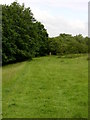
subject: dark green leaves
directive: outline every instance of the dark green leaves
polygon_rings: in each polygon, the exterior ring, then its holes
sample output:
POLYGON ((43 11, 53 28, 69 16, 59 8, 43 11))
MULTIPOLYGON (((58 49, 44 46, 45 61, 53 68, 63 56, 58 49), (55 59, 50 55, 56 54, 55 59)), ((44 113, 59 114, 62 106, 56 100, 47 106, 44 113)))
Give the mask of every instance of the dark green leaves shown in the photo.
POLYGON ((33 16, 33 14, 30 9, 31 8, 25 8, 23 3, 22 7, 18 2, 13 2, 10 6, 6 5, 3 5, 2 8, 3 9, 2 18, 3 23, 2 26, 2 43, 3 49, 2 47, 3 59, 3 64, 14 62, 23 61, 23 60, 32 59, 32 57, 36 56, 45 55, 47 54, 47 47, 48 35, 43 25, 39 22, 37 22, 33 16))

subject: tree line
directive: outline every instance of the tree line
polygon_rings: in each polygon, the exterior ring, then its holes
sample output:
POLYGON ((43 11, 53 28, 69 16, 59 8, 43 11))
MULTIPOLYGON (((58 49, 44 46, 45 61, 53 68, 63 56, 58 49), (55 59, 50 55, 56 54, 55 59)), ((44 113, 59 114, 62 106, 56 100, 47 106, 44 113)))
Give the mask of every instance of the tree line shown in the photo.
POLYGON ((61 34, 57 37, 49 38, 47 31, 42 23, 37 21, 34 17, 32 13, 30 8, 25 8, 24 4, 20 5, 19 3, 15 2, 14 2, 10 5, 2 5, 2 63, 3 65, 9 63, 17 62, 26 60, 31 59, 34 57, 43 56, 47 55, 51 52, 54 55, 61 54, 59 55, 74 53, 87 53, 88 51, 88 37, 85 37, 85 38, 81 35, 71 36, 73 35, 65 34, 61 34))
POLYGON ((49 52, 50 50, 53 55, 57 55, 58 53, 58 55, 69 54, 88 53, 88 43, 89 45, 88 37, 84 37, 80 34, 75 36, 69 35, 71 34, 67 34, 63 33, 65 34, 61 34, 57 37, 49 38, 49 52))
POLYGON ((0 66, 2 66, 2 8, 0 4, 0 66))

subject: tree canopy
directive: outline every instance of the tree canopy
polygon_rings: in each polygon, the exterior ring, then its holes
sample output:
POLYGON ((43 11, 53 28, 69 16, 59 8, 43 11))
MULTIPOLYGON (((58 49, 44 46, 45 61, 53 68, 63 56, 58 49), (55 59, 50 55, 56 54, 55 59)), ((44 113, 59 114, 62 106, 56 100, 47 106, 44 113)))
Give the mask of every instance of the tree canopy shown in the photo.
MULTIPOLYGON (((49 39, 47 31, 45 28, 43 24, 35 19, 32 12, 31 11, 30 7, 26 8, 25 8, 24 4, 20 5, 19 3, 15 2, 14 2, 10 5, 2 5, 2 60, 3 64, 11 63, 16 62, 22 61, 26 60, 31 59, 34 57, 47 55, 50 51, 53 55, 57 55, 57 54, 61 55, 65 54, 69 54, 74 53, 72 54, 79 53, 87 53, 88 51, 88 37, 84 37, 80 34, 75 36, 73 36, 69 34, 60 34, 59 36, 50 38, 49 39)), ((1 26, 1 21, 0 23, 0 28, 1 26)))
POLYGON ((69 35, 71 34, 67 34, 63 33, 65 34, 61 34, 57 37, 49 38, 49 52, 50 50, 53 55, 60 54, 60 55, 65 54, 74 54, 83 53, 87 53, 88 51, 88 37, 84 37, 80 34, 75 36, 69 35))
POLYGON ((33 17, 33 13, 31 12, 30 8, 25 8, 24 3, 23 5, 19 5, 19 3, 15 2, 13 2, 10 6, 8 5, 2 5, 2 24, 2 47, 3 45, 2 52, 2 58, 3 64, 13 62, 22 61, 28 59, 32 59, 32 57, 40 55, 45 55, 47 54, 47 50, 46 48, 48 39, 48 35, 46 30, 43 25, 39 22, 33 17))

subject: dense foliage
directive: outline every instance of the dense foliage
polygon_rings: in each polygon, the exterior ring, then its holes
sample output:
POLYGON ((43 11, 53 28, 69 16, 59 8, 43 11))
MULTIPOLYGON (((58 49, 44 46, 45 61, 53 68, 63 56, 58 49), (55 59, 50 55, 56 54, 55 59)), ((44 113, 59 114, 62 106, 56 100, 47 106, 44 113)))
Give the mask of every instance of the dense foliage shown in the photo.
POLYGON ((57 37, 51 38, 49 38, 49 50, 53 55, 60 54, 58 55, 69 54, 74 54, 83 53, 87 53, 88 51, 88 37, 86 37, 84 38, 81 34, 74 36, 67 34, 61 34, 57 37))
POLYGON ((14 62, 21 61, 28 59, 32 59, 32 57, 37 56, 45 55, 47 54, 47 50, 46 48, 48 39, 48 35, 45 28, 44 27, 40 22, 36 21, 34 17, 33 18, 33 14, 30 9, 31 8, 26 8, 25 9, 24 4, 22 6, 17 3, 18 2, 13 2, 10 6, 6 5, 3 5, 2 8, 2 23, 3 21, 2 28, 2 47, 3 45, 2 54, 3 52, 2 57, 3 64, 8 63, 14 62))
POLYGON ((1 43, 2 39, 2 6, 0 4, 0 67, 2 64, 2 43, 1 45, 2 41, 1 43))
POLYGON ((61 55, 65 54, 69 54, 74 53, 72 54, 81 53, 87 53, 88 51, 88 37, 85 37, 85 38, 81 35, 71 36, 73 35, 65 34, 60 34, 58 37, 48 38, 48 34, 45 28, 44 29, 44 25, 39 22, 33 17, 33 13, 31 12, 30 8, 26 8, 25 9, 24 4, 20 5, 16 2, 14 2, 10 5, 2 5, 2 58, 3 64, 4 64, 21 61, 29 59, 32 59, 33 57, 42 56, 46 55, 50 53, 54 55, 58 55, 57 54, 61 55))

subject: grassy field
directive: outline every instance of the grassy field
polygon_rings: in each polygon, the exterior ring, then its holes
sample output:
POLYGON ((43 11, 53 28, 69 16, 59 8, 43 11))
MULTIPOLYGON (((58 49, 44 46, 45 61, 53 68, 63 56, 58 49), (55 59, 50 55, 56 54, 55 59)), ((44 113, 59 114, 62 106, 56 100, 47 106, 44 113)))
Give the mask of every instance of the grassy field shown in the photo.
POLYGON ((0 66, 0 120, 1 120, 2 116, 2 68, 0 66))
POLYGON ((5 66, 3 68, 3 84, 2 82, 3 88, 3 117, 6 118, 87 118, 88 114, 88 63, 87 56, 85 55, 80 57, 74 58, 59 58, 56 56, 49 56, 45 57, 35 58, 31 61, 28 61, 5 66))

